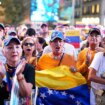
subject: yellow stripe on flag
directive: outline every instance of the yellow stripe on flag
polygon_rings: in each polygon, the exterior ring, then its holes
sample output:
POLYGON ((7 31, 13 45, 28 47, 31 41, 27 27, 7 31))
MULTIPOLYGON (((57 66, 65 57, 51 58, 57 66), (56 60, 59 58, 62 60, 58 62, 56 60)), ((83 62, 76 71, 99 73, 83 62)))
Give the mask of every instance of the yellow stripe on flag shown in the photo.
POLYGON ((80 31, 78 30, 71 30, 69 31, 68 31, 64 34, 67 36, 80 36, 80 31))
POLYGON ((70 71, 69 67, 65 66, 58 66, 60 67, 56 67, 48 70, 44 70, 38 71, 36 69, 36 73, 35 77, 36 75, 35 82, 36 80, 36 85, 39 87, 47 87, 51 89, 62 90, 64 90, 76 87, 83 84, 86 84, 86 80, 85 79, 79 72, 75 72, 75 73, 70 71))

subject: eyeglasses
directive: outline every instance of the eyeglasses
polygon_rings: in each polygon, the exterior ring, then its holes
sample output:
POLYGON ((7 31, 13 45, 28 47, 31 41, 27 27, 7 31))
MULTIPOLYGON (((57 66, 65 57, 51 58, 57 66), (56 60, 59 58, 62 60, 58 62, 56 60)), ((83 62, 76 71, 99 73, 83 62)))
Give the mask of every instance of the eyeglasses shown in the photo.
POLYGON ((34 47, 34 43, 24 43, 25 46, 29 46, 28 45, 32 47, 33 45, 34 47))

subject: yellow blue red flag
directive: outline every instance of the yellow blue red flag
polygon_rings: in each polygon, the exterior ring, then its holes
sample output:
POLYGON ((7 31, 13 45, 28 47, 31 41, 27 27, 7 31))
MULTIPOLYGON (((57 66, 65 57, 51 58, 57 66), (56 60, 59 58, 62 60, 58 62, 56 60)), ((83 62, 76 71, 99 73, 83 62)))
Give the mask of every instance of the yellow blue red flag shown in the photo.
POLYGON ((35 82, 36 80, 36 84, 38 87, 38 93, 36 101, 36 105, 90 105, 89 102, 90 97, 88 88, 85 78, 78 72, 72 72, 69 67, 65 66, 58 66, 60 67, 56 67, 49 70, 36 71, 36 77, 35 82))
POLYGON ((66 42, 73 45, 75 48, 80 48, 80 30, 70 30, 66 32, 65 35, 66 35, 65 42, 66 42))

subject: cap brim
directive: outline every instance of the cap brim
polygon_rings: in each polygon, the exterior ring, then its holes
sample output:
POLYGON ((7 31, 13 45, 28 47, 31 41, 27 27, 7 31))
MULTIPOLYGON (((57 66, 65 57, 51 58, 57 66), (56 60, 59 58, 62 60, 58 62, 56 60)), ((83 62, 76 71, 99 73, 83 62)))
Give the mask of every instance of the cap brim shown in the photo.
POLYGON ((4 46, 8 46, 11 42, 12 41, 17 42, 15 43, 21 44, 20 40, 16 38, 10 38, 8 41, 4 42, 4 46))
POLYGON ((101 34, 101 32, 99 30, 95 29, 90 31, 89 30, 89 34, 91 34, 95 32, 99 34, 100 36, 101 34))
POLYGON ((57 36, 58 37, 54 37, 54 38, 50 40, 53 41, 56 39, 59 39, 64 40, 62 38, 57 36))
POLYGON ((16 33, 14 32, 9 33, 8 35, 12 36, 16 36, 16 33))
POLYGON ((4 27, 0 24, 0 29, 1 27, 4 31, 4 27))

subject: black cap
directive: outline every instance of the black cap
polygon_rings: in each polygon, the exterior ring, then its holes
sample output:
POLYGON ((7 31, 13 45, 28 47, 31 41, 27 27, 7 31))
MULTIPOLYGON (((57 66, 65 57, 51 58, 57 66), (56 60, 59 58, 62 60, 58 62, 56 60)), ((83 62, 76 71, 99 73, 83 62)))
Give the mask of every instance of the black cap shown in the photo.
POLYGON ((0 29, 1 27, 4 31, 4 26, 1 22, 0 24, 0 29))
POLYGON ((95 32, 99 35, 101 35, 101 33, 99 29, 97 28, 91 28, 89 31, 89 35, 93 33, 94 32, 95 32))

